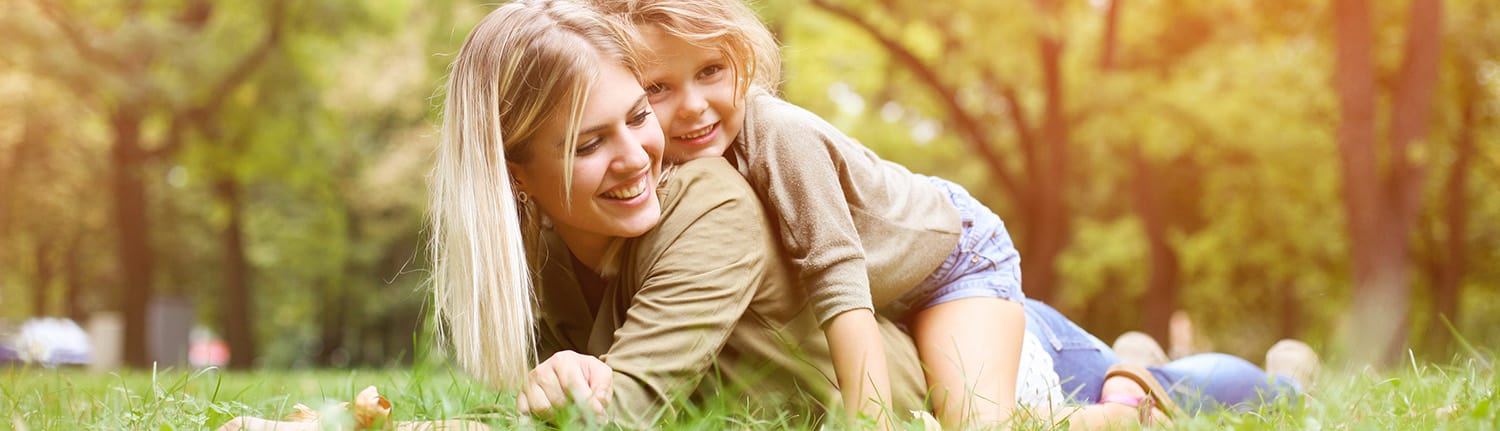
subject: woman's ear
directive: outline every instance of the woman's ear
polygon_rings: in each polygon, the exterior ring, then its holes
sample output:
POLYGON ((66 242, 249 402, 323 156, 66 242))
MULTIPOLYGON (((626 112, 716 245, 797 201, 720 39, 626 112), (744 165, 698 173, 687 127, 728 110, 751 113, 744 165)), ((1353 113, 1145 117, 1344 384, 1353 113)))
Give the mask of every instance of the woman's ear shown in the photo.
POLYGON ((509 170, 511 185, 517 191, 524 191, 527 180, 527 175, 521 165, 513 162, 506 162, 508 172, 509 170))

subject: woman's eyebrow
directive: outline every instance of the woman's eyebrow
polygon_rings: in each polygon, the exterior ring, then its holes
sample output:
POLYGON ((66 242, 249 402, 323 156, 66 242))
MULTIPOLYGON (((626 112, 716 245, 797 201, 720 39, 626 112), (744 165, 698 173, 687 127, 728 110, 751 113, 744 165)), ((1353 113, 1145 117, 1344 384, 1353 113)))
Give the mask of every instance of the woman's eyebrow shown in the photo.
MULTIPOLYGON (((637 100, 630 110, 626 113, 627 117, 634 115, 634 112, 638 111, 649 103, 646 95, 643 93, 637 100)), ((611 123, 607 122, 606 123, 597 125, 581 130, 576 136, 581 137, 600 131, 609 127, 611 123)))

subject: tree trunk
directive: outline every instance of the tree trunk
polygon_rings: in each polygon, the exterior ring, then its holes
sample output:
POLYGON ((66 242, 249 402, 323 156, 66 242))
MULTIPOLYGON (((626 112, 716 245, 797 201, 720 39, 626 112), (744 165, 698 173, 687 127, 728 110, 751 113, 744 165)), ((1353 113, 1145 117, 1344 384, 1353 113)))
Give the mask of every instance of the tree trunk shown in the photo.
POLYGON ((1435 272, 1432 290, 1432 311, 1426 336, 1427 351, 1435 353, 1449 351, 1453 338, 1443 318, 1457 326, 1459 317, 1459 301, 1468 256, 1465 245, 1469 212, 1466 186, 1474 151, 1474 132, 1476 113, 1480 107, 1475 101, 1477 77, 1474 72, 1475 64, 1465 61, 1458 66, 1461 84, 1459 94, 1461 119, 1455 144, 1454 161, 1445 183, 1445 210, 1443 215, 1446 235, 1442 244, 1444 251, 1435 272))
MULTIPOLYGON (((352 358, 354 350, 345 345, 353 338, 349 337, 351 316, 348 282, 344 278, 340 277, 332 281, 325 281, 325 288, 322 297, 324 314, 321 319, 321 349, 318 355, 318 362, 328 366, 346 366, 352 358), (334 354, 342 349, 344 353, 343 364, 334 364, 334 354)), ((341 200, 341 206, 346 224, 345 241, 349 244, 359 244, 362 238, 363 226, 360 218, 351 207, 347 200, 341 200)), ((360 274, 372 272, 366 268, 358 265, 356 259, 346 259, 342 266, 345 274, 360 274)))
POLYGON ((1117 62, 1117 44, 1119 28, 1118 20, 1120 5, 1124 0, 1110 0, 1105 15, 1105 30, 1102 36, 1101 51, 1099 65, 1100 70, 1106 72, 1113 70, 1117 62))
MULTIPOLYGON (((46 127, 35 124, 37 119, 24 113, 21 119, 23 128, 20 139, 11 149, 11 153, 0 174, 5 176, 0 179, 0 238, 8 239, 7 243, 17 243, 16 237, 9 233, 11 221, 10 208, 20 202, 12 202, 17 199, 16 186, 24 181, 26 170, 36 164, 37 155, 40 151, 42 135, 46 127)), ((25 253, 19 245, 14 249, 0 248, 0 274, 8 273, 6 266, 13 261, 5 254, 10 252, 25 253)), ((34 299, 33 309, 37 312, 42 311, 36 303, 39 299, 34 299)), ((37 245, 41 244, 40 239, 33 238, 37 245)))
POLYGON ((253 310, 253 300, 243 238, 243 208, 240 186, 233 178, 223 178, 215 182, 215 191, 228 213, 228 221, 221 234, 224 262, 224 294, 221 300, 223 326, 227 343, 231 353, 228 366, 232 369, 247 369, 252 367, 257 356, 252 320, 253 310))
POLYGON ((1300 338, 1301 332, 1302 301, 1293 291, 1297 287, 1294 280, 1289 277, 1281 279, 1279 300, 1280 304, 1280 338, 1300 338))
MULTIPOLYGON (((346 327, 349 304, 348 299, 343 296, 344 288, 325 279, 322 283, 325 287, 321 296, 321 310, 319 322, 321 327, 320 343, 321 347, 317 355, 317 363, 330 367, 339 367, 347 364, 334 362, 335 354, 344 347, 346 327)), ((345 361, 347 361, 348 351, 345 350, 345 361)))
POLYGON ((1170 316, 1177 308, 1179 266, 1178 255, 1166 239, 1166 220, 1153 167, 1146 159, 1138 144, 1131 146, 1131 159, 1135 178, 1132 184, 1135 206, 1148 242, 1148 255, 1150 263, 1146 292, 1141 298, 1141 329, 1158 340, 1169 339, 1170 316))
POLYGON ((1357 363, 1391 364, 1405 347, 1408 315, 1410 234, 1420 202, 1421 172, 1408 157, 1410 145, 1425 139, 1436 78, 1441 5, 1431 0, 1417 0, 1412 3, 1405 56, 1392 107, 1388 174, 1380 175, 1377 139, 1374 128, 1376 103, 1369 6, 1364 0, 1337 0, 1334 4, 1336 52, 1335 84, 1340 97, 1342 120, 1339 133, 1346 210, 1349 220, 1354 292, 1351 321, 1346 323, 1344 342, 1357 363))
POLYGON ((1044 79, 1045 105, 1041 130, 1039 165, 1028 166, 1031 184, 1027 237, 1029 250, 1022 262, 1027 295, 1043 302, 1052 302, 1057 283, 1056 260, 1066 245, 1070 223, 1070 216, 1063 194, 1068 176, 1069 139, 1064 107, 1063 79, 1060 61, 1063 45, 1060 29, 1055 27, 1059 21, 1057 0, 1038 0, 1042 15, 1039 19, 1046 23, 1038 31, 1039 60, 1044 79))
POLYGON ((67 316, 76 322, 84 322, 87 317, 87 312, 83 303, 83 293, 86 288, 84 268, 80 263, 79 255, 81 251, 83 234, 83 227, 79 226, 79 231, 74 233, 65 253, 64 264, 64 273, 66 289, 65 299, 67 316))
POLYGON ((1421 204, 1423 169, 1410 158, 1411 145, 1424 145, 1428 135, 1434 94, 1438 79, 1438 69, 1441 50, 1441 0, 1412 0, 1402 67, 1391 108, 1390 157, 1391 172, 1386 180, 1387 188, 1386 232, 1394 233, 1388 236, 1388 252, 1382 254, 1387 259, 1379 265, 1393 272, 1390 284, 1382 284, 1391 291, 1376 295, 1391 297, 1400 310, 1400 323, 1390 338, 1383 353, 1386 361, 1398 360, 1406 349, 1409 327, 1409 316, 1406 305, 1410 294, 1411 250, 1410 239, 1421 204))
POLYGON ((33 254, 36 273, 33 295, 33 316, 40 317, 48 316, 49 289, 54 277, 51 259, 51 241, 44 237, 36 237, 34 241, 33 254))
MULTIPOLYGON (((1172 339, 1170 330, 1171 316, 1178 309, 1178 300, 1180 267, 1178 255, 1166 239, 1168 224, 1159 184, 1153 174, 1157 170, 1142 152, 1139 142, 1129 146, 1134 178, 1132 183, 1135 208, 1147 239, 1150 264, 1145 294, 1140 298, 1140 308, 1139 328, 1158 340, 1172 339)), ((1111 0, 1105 15, 1105 31, 1102 37, 1102 49, 1099 64, 1100 74, 1111 73, 1117 63, 1117 46, 1121 0, 1111 0)))
POLYGON ((1351 321, 1344 323, 1343 347, 1356 363, 1383 363, 1380 357, 1395 330, 1395 320, 1388 315, 1396 306, 1388 295, 1396 289, 1385 287, 1394 284, 1389 270, 1382 272, 1380 251, 1389 246, 1383 235, 1398 235, 1394 232, 1381 232, 1381 213, 1384 209, 1379 188, 1383 181, 1378 171, 1375 126, 1375 109, 1376 103, 1369 8, 1364 0, 1336 0, 1334 5, 1336 53, 1335 84, 1340 99, 1341 121, 1338 134, 1344 187, 1344 204, 1349 226, 1352 279, 1354 283, 1351 321))
POLYGON ((113 213, 113 224, 117 233, 117 262, 124 275, 124 282, 121 293, 124 312, 125 361, 128 366, 145 368, 151 365, 147 350, 148 335, 146 325, 147 306, 152 295, 153 251, 149 241, 149 221, 146 209, 147 202, 143 174, 143 156, 140 144, 142 115, 133 103, 123 101, 112 114, 111 121, 114 137, 111 154, 113 213))

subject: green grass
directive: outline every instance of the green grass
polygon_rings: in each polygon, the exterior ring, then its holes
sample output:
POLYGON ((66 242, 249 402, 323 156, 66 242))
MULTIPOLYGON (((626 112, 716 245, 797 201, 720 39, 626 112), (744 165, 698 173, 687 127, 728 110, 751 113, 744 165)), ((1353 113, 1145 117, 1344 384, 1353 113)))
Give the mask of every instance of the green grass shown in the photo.
MULTIPOLYGON (((365 386, 374 385, 392 402, 396 420, 454 418, 475 407, 498 404, 509 410, 510 399, 456 373, 400 370, 339 370, 237 373, 214 370, 93 374, 82 371, 32 368, 0 368, 0 429, 58 430, 89 429, 168 430, 211 429, 240 414, 278 418, 292 411, 292 404, 301 403, 317 408, 350 399, 365 386)), ((1269 407, 1246 413, 1205 415, 1178 421, 1171 429, 1439 430, 1495 430, 1500 422, 1500 383, 1490 365, 1469 361, 1450 365, 1411 363, 1390 372, 1326 370, 1300 408, 1269 407)), ((742 411, 723 399, 688 409, 684 417, 663 427, 673 429, 764 429, 809 428, 791 416, 742 411)), ((1042 424, 1026 423, 1020 429, 1046 429, 1042 424)))
POLYGON ((292 405, 299 403, 318 409, 352 399, 357 392, 373 384, 393 403, 393 416, 398 419, 445 418, 458 415, 478 406, 514 403, 468 378, 450 374, 422 375, 404 370, 342 370, 255 372, 224 372, 213 369, 194 371, 145 371, 98 374, 75 370, 56 370, 36 368, 0 368, 0 429, 61 430, 88 429, 130 430, 192 430, 214 428, 241 414, 277 419, 293 411, 292 405))

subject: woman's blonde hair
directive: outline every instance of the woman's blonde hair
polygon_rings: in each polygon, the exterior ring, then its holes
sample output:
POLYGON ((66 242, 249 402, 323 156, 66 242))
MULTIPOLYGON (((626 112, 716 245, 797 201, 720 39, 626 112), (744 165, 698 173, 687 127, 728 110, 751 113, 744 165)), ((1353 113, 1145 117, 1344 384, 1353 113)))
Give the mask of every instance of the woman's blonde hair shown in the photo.
POLYGON ((780 83, 781 63, 779 46, 769 30, 750 7, 742 0, 589 0, 592 4, 607 16, 629 26, 654 26, 673 36, 705 49, 718 49, 725 55, 739 79, 736 90, 742 98, 752 84, 774 92, 780 83))
MULTIPOLYGON (((554 118, 566 119, 564 172, 571 172, 576 134, 587 97, 601 67, 612 61, 635 71, 629 34, 582 4, 561 0, 518 0, 498 8, 481 20, 471 32, 451 65, 442 124, 442 136, 431 178, 431 245, 436 316, 441 337, 451 348, 458 363, 480 380, 500 389, 517 389, 535 361, 535 302, 533 272, 539 256, 528 257, 527 252, 540 253, 540 214, 523 194, 517 194, 506 161, 524 163, 531 157, 531 142, 539 129, 554 118)), ((563 178, 565 191, 571 187, 571 178, 563 178)))

